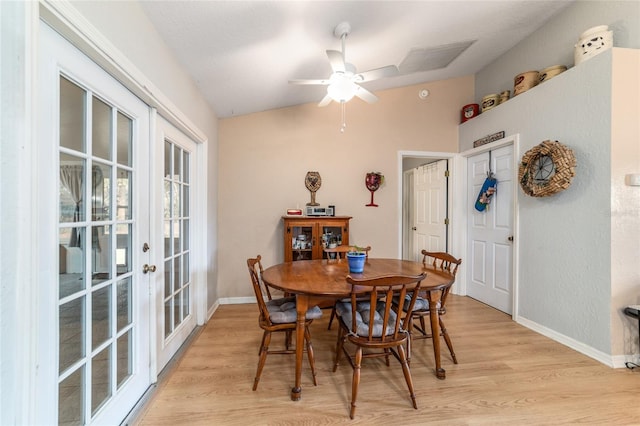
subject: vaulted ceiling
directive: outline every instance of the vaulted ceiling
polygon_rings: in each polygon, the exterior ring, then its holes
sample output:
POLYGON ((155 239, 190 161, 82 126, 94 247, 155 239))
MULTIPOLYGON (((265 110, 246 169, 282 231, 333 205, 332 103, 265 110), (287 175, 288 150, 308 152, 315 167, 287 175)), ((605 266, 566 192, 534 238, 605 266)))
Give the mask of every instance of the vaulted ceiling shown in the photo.
POLYGON ((291 85, 289 79, 326 79, 333 73, 325 50, 341 50, 341 40, 334 35, 334 28, 342 22, 348 22, 352 28, 345 41, 347 61, 361 72, 394 64, 401 70, 396 76, 363 83, 363 87, 374 93, 379 90, 474 74, 518 43, 570 4, 572 0, 429 1, 142 1, 142 7, 179 62, 186 68, 219 118, 319 101, 326 95, 327 87, 320 85, 291 85))

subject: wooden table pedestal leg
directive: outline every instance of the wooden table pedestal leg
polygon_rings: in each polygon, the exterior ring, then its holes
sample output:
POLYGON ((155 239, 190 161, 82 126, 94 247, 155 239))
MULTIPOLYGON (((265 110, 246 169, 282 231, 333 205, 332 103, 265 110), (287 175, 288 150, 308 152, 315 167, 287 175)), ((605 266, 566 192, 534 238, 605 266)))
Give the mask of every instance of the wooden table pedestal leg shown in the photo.
POLYGON ((307 295, 298 294, 296 297, 297 323, 296 324, 296 354, 295 377, 295 384, 291 391, 291 398, 293 401, 297 401, 301 399, 301 376, 303 359, 305 343, 304 340, 306 313, 307 312, 309 299, 307 295))
POLYGON ((436 377, 439 379, 446 379, 446 374, 445 370, 441 367, 440 346, 440 340, 439 317, 437 304, 437 300, 429 294, 430 318, 431 327, 435 361, 436 373, 436 377))

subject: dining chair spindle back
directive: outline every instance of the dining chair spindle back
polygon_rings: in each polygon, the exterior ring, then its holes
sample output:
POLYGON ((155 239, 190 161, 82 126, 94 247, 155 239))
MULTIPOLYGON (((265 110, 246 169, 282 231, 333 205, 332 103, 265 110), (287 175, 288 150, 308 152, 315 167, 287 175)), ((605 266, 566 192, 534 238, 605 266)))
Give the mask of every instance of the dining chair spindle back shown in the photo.
POLYGON ((341 300, 336 306, 336 313, 339 319, 339 329, 336 350, 336 355, 333 371, 337 370, 341 357, 343 353, 353 368, 352 391, 350 418, 354 418, 360 378, 361 365, 364 358, 384 357, 388 367, 391 354, 401 363, 404 376, 410 395, 413 407, 417 410, 417 405, 409 366, 404 347, 409 338, 409 333, 401 315, 394 310, 393 297, 398 296, 398 308, 407 312, 410 318, 422 281, 427 276, 423 273, 416 276, 386 276, 369 279, 356 279, 349 275, 346 280, 351 286, 351 293, 348 301, 341 300), (355 347, 355 353, 351 354, 346 346, 347 342, 355 347))
MULTIPOLYGON (((371 250, 371 246, 361 247, 353 245, 341 245, 334 248, 325 248, 324 251, 327 257, 327 261, 330 262, 336 261, 339 262, 346 258, 347 253, 357 251, 366 253, 366 258, 368 258, 371 250)), ((332 326, 333 321, 336 315, 336 310, 335 303, 332 308, 328 325, 327 329, 330 330, 332 326)), ((337 304, 340 301, 336 301, 337 304)))
POLYGON ((412 336, 408 343, 408 357, 410 363, 411 357, 411 346, 413 340, 433 338, 432 333, 427 329, 425 317, 429 317, 430 311, 428 298, 439 298, 437 305, 440 334, 444 339, 449 350, 454 364, 458 363, 449 334, 443 322, 442 317, 446 312, 445 304, 451 288, 455 281, 455 277, 458 269, 463 259, 458 259, 446 252, 430 252, 426 250, 422 250, 423 260, 423 264, 428 265, 430 262, 434 269, 440 273, 450 274, 453 279, 449 283, 431 291, 426 298, 418 297, 410 319, 411 328, 409 330, 412 336), (414 333, 415 329, 419 333, 414 333))
MULTIPOLYGON (((253 386, 253 391, 257 389, 261 374, 268 354, 295 354, 295 348, 290 348, 291 334, 295 331, 297 317, 295 296, 276 298, 272 298, 269 289, 260 277, 263 271, 260 254, 256 258, 247 258, 247 264, 259 311, 259 325, 263 332, 262 340, 260 345, 258 366, 253 386), (285 334, 285 348, 280 350, 269 350, 272 334, 276 332, 281 332, 285 334)), ((313 320, 322 317, 322 312, 319 307, 315 306, 307 310, 304 335, 306 346, 306 350, 313 377, 313 384, 317 385, 314 357, 309 326, 313 320)))

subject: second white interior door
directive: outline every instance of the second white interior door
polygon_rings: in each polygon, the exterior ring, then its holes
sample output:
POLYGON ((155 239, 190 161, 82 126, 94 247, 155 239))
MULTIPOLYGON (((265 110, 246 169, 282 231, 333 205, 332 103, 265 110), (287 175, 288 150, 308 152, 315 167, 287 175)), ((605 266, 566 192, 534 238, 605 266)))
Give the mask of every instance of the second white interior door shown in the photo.
POLYGON ((441 160, 418 167, 414 172, 414 215, 413 260, 422 260, 421 249, 432 251, 447 251, 447 226, 446 222, 447 214, 447 160, 441 160))

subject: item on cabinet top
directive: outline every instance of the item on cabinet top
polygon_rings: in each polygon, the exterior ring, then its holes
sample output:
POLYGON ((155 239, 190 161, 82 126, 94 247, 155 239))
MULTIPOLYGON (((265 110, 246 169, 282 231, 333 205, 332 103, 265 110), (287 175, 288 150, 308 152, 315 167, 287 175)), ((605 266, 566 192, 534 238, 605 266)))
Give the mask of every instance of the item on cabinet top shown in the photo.
POLYGON ((317 206, 320 204, 315 201, 315 196, 317 191, 321 186, 322 181, 320 174, 316 171, 308 171, 305 177, 305 184, 306 188, 310 191, 311 195, 311 201, 306 206, 317 206))
POLYGON ((573 150, 556 141, 547 140, 527 151, 522 158, 519 168, 518 177, 521 187, 526 194, 535 197, 542 197, 549 196, 568 188, 572 179, 575 175, 576 159, 573 150))
POLYGON ((504 90, 506 91, 501 92, 500 97, 499 104, 501 104, 509 100, 510 96, 510 91, 508 90, 504 90))
POLYGON ((574 62, 576 66, 583 61, 593 57, 612 47, 613 47, 613 36, 612 31, 608 31, 608 25, 600 25, 589 29, 582 33, 578 42, 574 47, 574 62))
POLYGON ((331 206, 326 208, 325 207, 321 207, 307 206, 306 209, 306 216, 334 216, 334 210, 331 206))
POLYGON ((528 71, 517 75, 514 79, 514 97, 534 87, 538 84, 539 80, 539 71, 528 71))
POLYGON ((467 121, 472 118, 476 117, 480 113, 479 108, 479 104, 468 104, 464 106, 463 105, 461 112, 461 123, 463 123, 467 121))
POLYGON ((491 94, 484 96, 482 99, 482 111, 483 113, 493 108, 499 104, 500 96, 501 95, 495 94, 491 94))
POLYGON ((544 69, 539 72, 539 83, 541 83, 548 80, 557 75, 567 70, 567 67, 563 65, 553 65, 555 66, 548 67, 544 69))
POLYGON ((302 210, 300 209, 287 209, 287 215, 302 215, 302 210))

